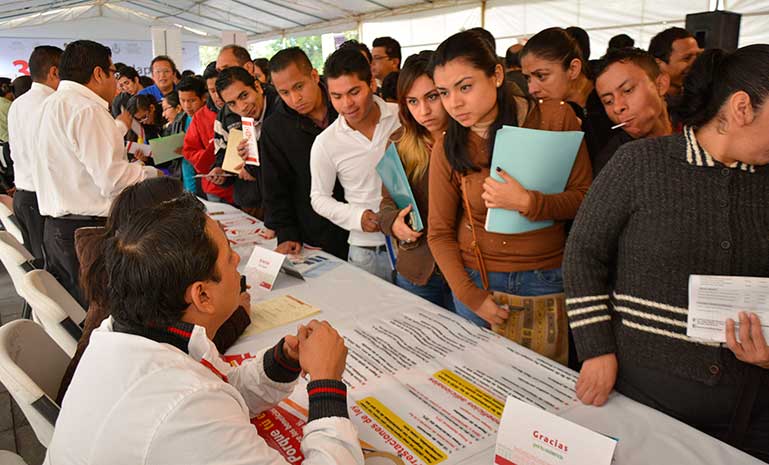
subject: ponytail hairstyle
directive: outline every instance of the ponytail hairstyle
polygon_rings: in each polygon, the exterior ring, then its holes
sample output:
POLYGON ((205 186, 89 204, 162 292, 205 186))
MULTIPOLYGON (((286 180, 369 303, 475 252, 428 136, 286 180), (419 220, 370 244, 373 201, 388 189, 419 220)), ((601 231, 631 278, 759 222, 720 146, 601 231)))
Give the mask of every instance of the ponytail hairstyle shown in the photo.
POLYGON ((673 109, 673 113, 685 126, 700 127, 717 117, 720 110, 732 94, 741 90, 749 95, 753 109, 757 109, 762 106, 769 92, 769 44, 757 44, 740 48, 731 53, 718 49, 708 49, 699 56, 685 78, 683 92, 678 103, 673 109))
POLYGON ((581 61, 581 71, 587 78, 592 80, 584 54, 578 42, 567 30, 557 27, 551 27, 543 30, 531 37, 524 46, 520 54, 522 60, 528 53, 545 60, 560 63, 564 70, 568 69, 571 63, 575 58, 581 61))
POLYGON ((397 92, 399 108, 399 115, 402 126, 402 134, 397 142, 398 152, 405 169, 406 174, 412 182, 417 182, 425 173, 427 169, 430 155, 429 148, 434 142, 428 130, 417 122, 409 110, 407 100, 407 94, 417 79, 422 76, 428 76, 428 71, 433 51, 423 51, 407 58, 400 71, 397 83, 397 92))
MULTIPOLYGON (((468 30, 453 35, 442 42, 434 53, 430 66, 429 76, 433 78, 435 68, 443 66, 456 59, 460 59, 475 68, 482 71, 489 77, 493 76, 497 66, 501 66, 498 56, 487 40, 478 31, 468 30)), ((447 159, 453 170, 463 175, 470 171, 481 170, 471 162, 467 147, 470 128, 464 127, 454 119, 450 119, 444 138, 444 147, 447 159)), ((498 114, 496 119, 489 128, 489 154, 493 150, 496 131, 504 125, 513 126, 518 126, 516 104, 513 94, 512 86, 504 81, 501 86, 497 88, 497 100, 498 114)))

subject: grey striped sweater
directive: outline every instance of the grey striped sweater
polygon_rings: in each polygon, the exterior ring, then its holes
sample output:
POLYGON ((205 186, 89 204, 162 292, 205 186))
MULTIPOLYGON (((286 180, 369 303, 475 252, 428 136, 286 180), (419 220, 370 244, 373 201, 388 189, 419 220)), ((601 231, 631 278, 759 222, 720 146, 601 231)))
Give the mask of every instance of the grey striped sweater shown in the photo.
POLYGON ((718 345, 696 342, 686 336, 688 297, 687 290, 689 274, 736 275, 769 277, 769 167, 738 164, 728 167, 717 162, 697 143, 692 130, 686 127, 683 134, 632 142, 622 146, 591 187, 578 213, 567 243, 564 260, 564 275, 568 315, 580 360, 615 352, 620 363, 638 364, 709 384, 736 381, 741 372, 741 365, 729 350, 718 345))

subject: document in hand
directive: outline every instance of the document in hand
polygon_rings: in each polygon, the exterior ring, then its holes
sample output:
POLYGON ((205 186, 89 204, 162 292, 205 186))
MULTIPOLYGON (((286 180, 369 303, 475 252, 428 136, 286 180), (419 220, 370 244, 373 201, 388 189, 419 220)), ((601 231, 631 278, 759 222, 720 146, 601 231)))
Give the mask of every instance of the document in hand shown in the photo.
MULTIPOLYGON (((495 169, 500 167, 519 182, 524 188, 541 192, 545 194, 555 194, 563 192, 572 169, 584 133, 579 131, 550 131, 504 126, 496 134, 491 166, 491 177, 498 181, 504 182, 495 169)), ((490 232, 509 234, 521 233, 552 226, 553 220, 532 222, 518 212, 496 208, 490 208, 487 214, 485 229, 490 232)))
POLYGON ((243 132, 238 129, 232 129, 229 131, 227 145, 222 167, 223 170, 235 174, 239 174, 241 165, 245 162, 239 155, 237 148, 243 138, 243 132))
POLYGON ((386 150, 383 157, 377 165, 376 169, 389 193, 399 209, 405 208, 409 205, 413 205, 410 218, 411 222, 410 226, 415 231, 420 231, 424 229, 422 219, 420 214, 401 160, 394 144, 390 144, 386 150))
POLYGON ((255 132, 255 122, 253 118, 247 117, 242 117, 241 120, 242 124, 243 138, 248 141, 248 155, 245 161, 246 164, 260 166, 260 161, 258 147, 255 132))
POLYGON ((152 149, 152 157, 156 165, 162 164, 182 157, 180 150, 184 142, 185 132, 180 132, 182 133, 172 134, 172 135, 149 140, 149 144, 152 149))
POLYGON ((596 465, 610 465, 617 444, 616 440, 595 432, 512 397, 508 396, 498 432, 494 463, 498 465, 581 465, 585 464, 596 465))
POLYGON ((765 339, 769 340, 769 278, 729 276, 715 276, 691 275, 689 279, 689 303, 687 321, 687 336, 697 339, 725 343, 725 323, 728 318, 732 318, 736 324, 736 336, 739 341, 739 312, 757 313, 761 322, 762 330, 765 339))

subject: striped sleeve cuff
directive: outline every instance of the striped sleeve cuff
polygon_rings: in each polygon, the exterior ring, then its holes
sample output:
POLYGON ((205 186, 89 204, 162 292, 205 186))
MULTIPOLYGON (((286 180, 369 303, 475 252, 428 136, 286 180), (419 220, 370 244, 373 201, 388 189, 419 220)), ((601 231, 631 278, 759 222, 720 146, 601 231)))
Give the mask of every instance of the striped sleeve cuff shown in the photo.
POLYGON ((283 383, 292 382, 296 380, 301 372, 299 362, 290 360, 285 357, 283 349, 284 339, 281 339, 272 349, 265 351, 263 359, 264 370, 267 376, 273 381, 283 383))
POLYGON ((616 344, 612 327, 608 295, 596 295, 594 296, 573 297, 566 299, 567 314, 580 362, 598 356, 616 352, 616 344))
POLYGON ((343 382, 335 380, 315 380, 308 383, 307 388, 309 403, 309 415, 308 422, 321 418, 336 417, 349 418, 347 406, 347 399, 346 386, 343 382))

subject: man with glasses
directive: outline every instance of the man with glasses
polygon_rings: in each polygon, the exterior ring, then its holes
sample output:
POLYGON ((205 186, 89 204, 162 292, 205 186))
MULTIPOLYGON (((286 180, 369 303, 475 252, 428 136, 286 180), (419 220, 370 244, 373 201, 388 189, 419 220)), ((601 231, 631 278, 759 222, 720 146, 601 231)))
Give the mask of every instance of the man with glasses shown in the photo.
POLYGON ((57 91, 44 101, 40 114, 37 153, 33 163, 33 175, 37 191, 40 214, 46 217, 43 236, 46 267, 73 296, 87 309, 78 281, 79 263, 74 248, 74 231, 79 228, 104 224, 113 198, 127 186, 159 174, 156 169, 128 162, 121 129, 106 110, 116 91, 116 70, 112 62, 110 48, 92 41, 80 40, 68 44, 61 57, 59 65, 60 84, 57 91))
POLYGON ((371 53, 372 57, 371 62, 371 70, 373 75, 376 80, 379 87, 386 76, 391 73, 399 71, 401 62, 401 47, 398 41, 390 37, 379 37, 373 41, 371 53))
POLYGON ((161 102, 165 95, 175 90, 175 78, 177 70, 175 63, 171 58, 165 55, 159 55, 152 60, 151 65, 152 78, 156 84, 145 88, 138 92, 139 95, 148 94, 153 96, 157 102, 161 102))

